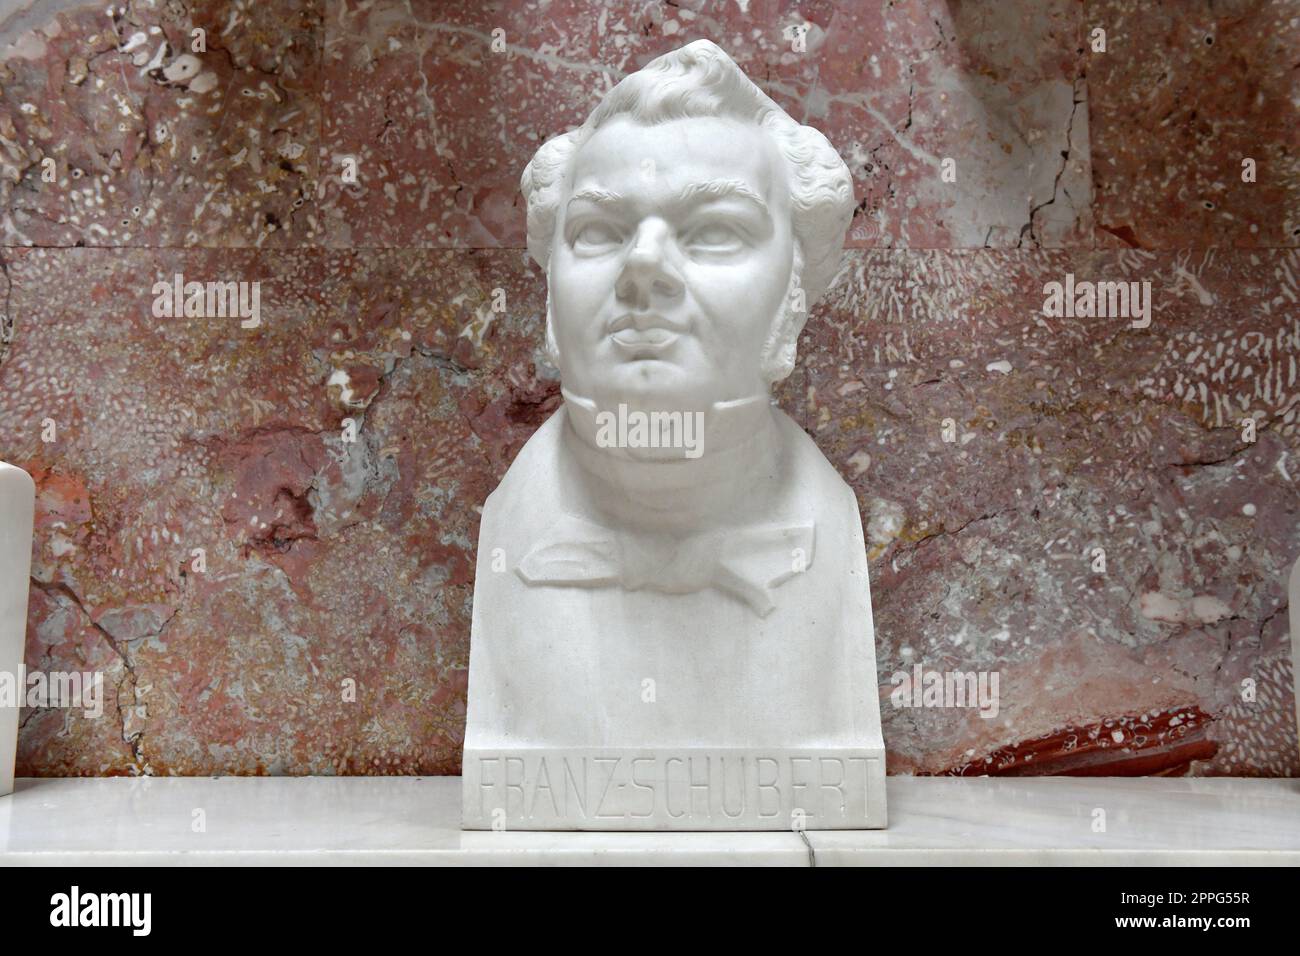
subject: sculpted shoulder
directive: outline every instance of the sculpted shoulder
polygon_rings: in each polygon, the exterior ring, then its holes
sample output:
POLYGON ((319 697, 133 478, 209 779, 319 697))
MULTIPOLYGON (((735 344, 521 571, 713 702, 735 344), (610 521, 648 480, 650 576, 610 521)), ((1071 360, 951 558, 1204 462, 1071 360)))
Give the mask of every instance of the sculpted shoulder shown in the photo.
POLYGON ((846 502, 851 502, 855 513, 857 509, 856 493, 832 464, 810 436, 783 411, 777 411, 786 436, 786 447, 794 455, 797 480, 819 500, 831 502, 838 506, 846 502))

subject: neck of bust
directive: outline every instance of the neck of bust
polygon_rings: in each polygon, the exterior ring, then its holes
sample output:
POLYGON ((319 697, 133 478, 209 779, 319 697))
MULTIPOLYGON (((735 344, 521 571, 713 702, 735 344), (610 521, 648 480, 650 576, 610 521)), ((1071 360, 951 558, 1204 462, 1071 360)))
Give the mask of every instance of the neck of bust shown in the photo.
POLYGON ((599 408, 595 401, 562 388, 566 421, 562 438, 576 465, 573 476, 587 497, 606 518, 628 526, 688 531, 725 523, 727 519, 761 506, 767 495, 759 490, 774 485, 780 457, 779 427, 771 397, 766 393, 714 404, 702 414, 702 432, 696 435, 699 457, 688 457, 684 448, 635 448, 609 444, 611 423, 617 422, 621 410, 599 408))

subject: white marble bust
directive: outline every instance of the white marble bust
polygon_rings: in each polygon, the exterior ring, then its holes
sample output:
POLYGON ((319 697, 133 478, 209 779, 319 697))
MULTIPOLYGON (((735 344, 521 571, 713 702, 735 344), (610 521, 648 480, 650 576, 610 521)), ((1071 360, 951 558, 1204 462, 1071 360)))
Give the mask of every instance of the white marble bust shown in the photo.
POLYGON ((702 39, 657 59, 612 88, 582 127, 543 144, 524 172, 529 251, 548 276, 546 346, 561 375, 564 404, 528 442, 483 508, 474 599, 464 771, 464 825, 471 829, 756 829, 884 826, 884 765, 864 538, 855 495, 806 434, 771 401, 771 386, 791 372, 807 312, 837 271, 853 203, 850 173, 824 135, 791 119, 714 44, 702 39))

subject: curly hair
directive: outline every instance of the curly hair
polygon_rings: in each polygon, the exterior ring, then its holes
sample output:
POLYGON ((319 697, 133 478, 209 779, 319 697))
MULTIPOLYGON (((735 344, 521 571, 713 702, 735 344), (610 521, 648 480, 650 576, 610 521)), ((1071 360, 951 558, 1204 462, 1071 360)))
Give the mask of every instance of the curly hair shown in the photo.
MULTIPOLYGON (((786 377, 794 366, 795 343, 807 313, 829 286, 838 269, 844 239, 853 211, 853 184, 846 164, 822 133, 793 119, 746 77, 732 59, 712 41, 700 39, 664 55, 624 78, 605 96, 581 127, 552 138, 539 148, 523 172, 520 185, 527 204, 527 244, 530 255, 545 270, 548 266, 558 213, 574 154, 605 121, 624 114, 640 123, 652 125, 686 117, 728 117, 754 123, 768 132, 791 172, 791 198, 794 240, 794 268, 786 312, 771 334, 765 373, 770 382, 786 377), (790 305, 797 290, 802 290, 805 307, 801 312, 790 305)), ((554 343, 548 332, 548 349, 554 352, 554 343)))

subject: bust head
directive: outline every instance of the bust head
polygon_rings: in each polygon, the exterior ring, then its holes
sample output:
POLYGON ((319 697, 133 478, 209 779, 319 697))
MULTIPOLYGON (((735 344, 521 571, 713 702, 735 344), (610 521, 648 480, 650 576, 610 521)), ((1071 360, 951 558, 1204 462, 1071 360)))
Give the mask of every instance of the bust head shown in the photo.
POLYGON ((529 251, 548 276, 547 349, 568 389, 606 408, 618 403, 689 410, 763 394, 793 369, 796 341, 810 307, 825 290, 836 271, 853 204, 851 180, 846 165, 821 133, 796 122, 752 83, 717 45, 700 39, 655 60, 614 86, 580 128, 552 139, 540 148, 521 177, 527 205, 529 251))

